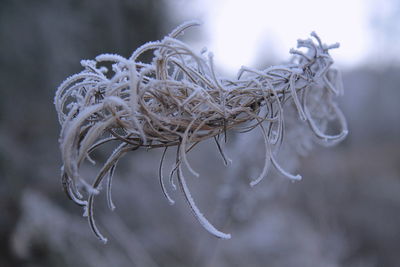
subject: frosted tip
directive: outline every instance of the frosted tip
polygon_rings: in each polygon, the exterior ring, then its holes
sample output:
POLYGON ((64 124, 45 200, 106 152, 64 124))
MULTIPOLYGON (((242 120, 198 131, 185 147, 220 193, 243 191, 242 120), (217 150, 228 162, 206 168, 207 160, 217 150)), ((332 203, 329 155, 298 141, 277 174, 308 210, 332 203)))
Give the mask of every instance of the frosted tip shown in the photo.
POLYGON ((259 182, 263 179, 261 178, 262 179, 259 178, 257 179, 256 179, 252 181, 249 183, 250 187, 253 187, 257 185, 258 183, 259 185, 259 182))
POLYGON ((298 174, 299 175, 292 176, 291 178, 292 180, 297 181, 302 180, 302 176, 298 174))
POLYGON ((218 237, 222 239, 231 239, 231 234, 229 234, 221 233, 221 234, 216 237, 218 237))

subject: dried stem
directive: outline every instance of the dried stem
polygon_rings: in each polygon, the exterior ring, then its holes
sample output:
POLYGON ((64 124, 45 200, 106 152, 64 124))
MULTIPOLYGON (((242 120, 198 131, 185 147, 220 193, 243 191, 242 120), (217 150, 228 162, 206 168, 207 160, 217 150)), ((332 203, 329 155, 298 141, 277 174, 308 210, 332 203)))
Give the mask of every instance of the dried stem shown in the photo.
POLYGON ((276 154, 283 140, 285 130, 284 117, 285 104, 294 103, 301 121, 306 121, 314 135, 329 146, 340 141, 347 135, 346 119, 334 101, 334 96, 343 94, 339 71, 331 68, 333 61, 328 52, 339 45, 326 46, 315 33, 310 34, 317 42, 310 40, 298 40, 298 48, 305 48, 306 52, 292 49, 293 63, 260 70, 249 68, 241 68, 236 79, 223 79, 215 72, 212 56, 197 53, 184 43, 175 38, 198 22, 189 22, 180 26, 161 41, 150 42, 140 47, 128 58, 111 54, 100 55, 94 60, 80 61, 85 70, 66 79, 58 88, 55 98, 55 104, 61 126, 60 145, 63 160, 62 179, 65 191, 75 203, 86 208, 92 230, 100 240, 106 240, 95 225, 93 214, 94 195, 99 192, 104 177, 108 174, 107 197, 110 208, 114 208, 111 198, 111 184, 113 172, 119 159, 129 151, 139 148, 164 148, 159 170, 159 178, 163 192, 170 203, 175 203, 168 194, 163 178, 162 170, 166 149, 171 146, 178 146, 177 159, 169 180, 174 188, 172 175, 176 174, 181 190, 196 217, 206 230, 217 237, 226 238, 231 236, 216 230, 200 212, 191 196, 182 172, 182 163, 194 175, 199 175, 190 165, 186 155, 192 147, 204 140, 213 138, 226 166, 229 162, 217 138, 233 128, 248 131, 260 126, 265 146, 265 165, 260 175, 250 185, 258 184, 267 174, 271 164, 283 175, 296 181, 302 176, 289 174, 277 163, 276 154), (118 147, 111 155, 92 184, 86 182, 80 175, 80 167, 85 159, 92 162, 89 154, 110 142, 119 143, 118 147), (326 134, 328 122, 336 120, 341 128, 340 133, 333 135, 326 134), (151 50, 154 56, 151 62, 145 63, 139 61, 142 55, 151 50), (107 61, 112 63, 112 70, 103 66, 107 61), (79 189, 82 185, 89 194, 82 194, 79 189))

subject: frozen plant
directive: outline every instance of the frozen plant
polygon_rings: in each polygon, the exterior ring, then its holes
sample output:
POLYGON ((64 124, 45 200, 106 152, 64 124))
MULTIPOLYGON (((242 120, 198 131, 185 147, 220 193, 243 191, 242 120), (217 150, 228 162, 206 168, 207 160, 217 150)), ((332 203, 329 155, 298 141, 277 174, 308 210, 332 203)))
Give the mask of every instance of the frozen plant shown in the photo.
POLYGON ((163 161, 168 148, 176 148, 176 159, 168 178, 171 187, 175 189, 177 183, 194 215, 206 230, 217 237, 230 239, 230 234, 223 233, 214 227, 199 210, 190 194, 183 171, 184 166, 194 177, 199 175, 188 162, 187 155, 192 148, 207 139, 213 138, 225 164, 230 164, 220 144, 227 131, 233 129, 243 132, 259 128, 263 137, 265 148, 265 162, 261 174, 251 181, 252 187, 260 182, 271 166, 290 179, 299 180, 301 176, 292 174, 283 169, 276 160, 276 155, 285 137, 284 105, 295 105, 299 120, 304 121, 322 144, 331 145, 341 141, 347 134, 346 120, 334 100, 335 96, 342 95, 341 79, 337 70, 331 68, 333 61, 328 51, 340 45, 324 45, 315 32, 310 35, 315 39, 299 40, 297 47, 302 50, 290 50, 293 57, 289 64, 274 66, 261 70, 243 67, 235 79, 221 78, 215 71, 212 54, 203 49, 199 54, 177 38, 186 29, 199 23, 189 22, 181 25, 160 41, 147 43, 135 50, 129 58, 113 54, 102 54, 91 60, 82 60, 83 71, 68 78, 58 88, 55 98, 55 104, 61 126, 60 145, 63 163, 62 172, 62 182, 66 193, 76 204, 83 206, 91 228, 99 240, 106 241, 96 226, 93 214, 94 197, 100 192, 102 183, 106 180, 105 190, 109 207, 114 208, 111 196, 112 176, 119 159, 127 153, 142 148, 150 149, 163 148, 160 166, 158 171, 162 191, 170 203, 174 203, 168 192, 163 173, 163 161), (94 163, 90 153, 108 143, 116 143, 116 147, 101 168, 94 180, 90 182, 82 177, 80 167, 85 160, 94 163), (151 62, 142 62, 143 54, 151 51, 153 56, 151 62), (339 134, 329 134, 333 129, 338 129, 339 134))

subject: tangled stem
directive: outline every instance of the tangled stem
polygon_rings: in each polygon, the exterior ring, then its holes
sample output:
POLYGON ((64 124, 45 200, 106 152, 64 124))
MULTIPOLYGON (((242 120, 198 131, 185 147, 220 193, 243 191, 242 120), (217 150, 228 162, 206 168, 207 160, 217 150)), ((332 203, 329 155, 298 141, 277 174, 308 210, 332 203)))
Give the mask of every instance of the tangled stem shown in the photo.
POLYGON ((170 175, 170 183, 175 189, 174 174, 192 212, 203 227, 212 234, 221 238, 230 238, 230 234, 219 231, 202 215, 191 195, 182 170, 183 165, 195 176, 199 175, 189 164, 187 154, 194 146, 207 139, 214 138, 219 152, 225 164, 229 163, 218 138, 231 129, 246 132, 258 127, 261 131, 265 145, 265 162, 261 174, 250 183, 253 187, 267 175, 270 165, 289 179, 300 180, 301 176, 292 174, 283 169, 275 158, 283 139, 285 130, 284 115, 285 104, 294 103, 300 120, 306 122, 314 135, 327 145, 336 144, 348 134, 345 118, 333 98, 343 93, 338 71, 331 68, 333 61, 328 51, 338 45, 325 46, 314 32, 310 35, 316 40, 298 40, 298 49, 305 48, 305 52, 292 49, 293 58, 290 64, 274 66, 261 70, 244 67, 239 71, 236 79, 223 79, 215 72, 211 55, 199 54, 177 38, 184 30, 198 24, 190 21, 180 26, 160 41, 147 43, 137 49, 128 59, 118 55, 110 54, 99 55, 95 60, 81 60, 84 70, 66 79, 58 88, 55 98, 55 104, 61 126, 60 145, 63 160, 62 179, 65 192, 77 205, 84 206, 93 232, 102 242, 106 240, 96 226, 93 213, 94 196, 99 193, 102 182, 107 177, 107 199, 110 209, 114 208, 111 196, 111 180, 118 160, 128 152, 141 148, 164 148, 159 169, 159 177, 162 191, 170 203, 175 203, 167 191, 162 172, 167 147, 176 147, 176 161, 170 175), (100 170, 94 181, 90 185, 81 177, 80 168, 85 159, 91 162, 90 153, 110 142, 120 143, 100 170), (328 121, 337 121, 341 129, 338 134, 328 135, 328 121), (154 55, 150 63, 144 63, 139 60, 147 51, 152 51, 154 55), (104 67, 105 63, 111 63, 112 69, 104 67), (79 192, 83 186, 87 194, 79 192))

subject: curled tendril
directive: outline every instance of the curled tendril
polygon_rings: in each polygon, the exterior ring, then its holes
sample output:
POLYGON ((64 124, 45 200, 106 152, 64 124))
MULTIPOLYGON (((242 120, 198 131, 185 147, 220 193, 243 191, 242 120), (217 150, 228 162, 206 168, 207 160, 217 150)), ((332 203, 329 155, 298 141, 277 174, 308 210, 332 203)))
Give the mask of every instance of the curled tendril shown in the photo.
POLYGON ((182 170, 183 165, 194 175, 199 175, 190 165, 186 155, 194 146, 207 139, 214 138, 219 152, 225 164, 229 163, 218 138, 225 135, 228 130, 234 129, 245 132, 260 127, 265 145, 265 165, 260 175, 251 182, 252 187, 260 182, 272 165, 282 175, 295 180, 301 179, 301 175, 294 175, 281 168, 275 156, 283 141, 285 125, 284 120, 284 107, 291 103, 296 107, 300 120, 306 123, 317 138, 327 145, 332 145, 342 140, 347 135, 347 127, 345 118, 333 98, 343 93, 339 72, 331 67, 333 61, 329 53, 330 49, 337 48, 338 44, 328 46, 323 44, 316 33, 310 34, 316 42, 311 39, 298 41, 298 48, 305 48, 306 52, 292 49, 293 59, 290 64, 271 67, 261 70, 244 67, 239 71, 236 79, 222 79, 214 70, 211 54, 197 53, 177 38, 182 32, 199 23, 190 21, 178 27, 162 40, 147 43, 140 47, 128 58, 113 54, 101 54, 94 60, 81 60, 84 70, 66 79, 58 88, 55 98, 55 105, 61 126, 60 145, 63 160, 62 175, 63 186, 68 196, 77 204, 84 207, 92 230, 99 239, 106 241, 96 226, 93 214, 94 197, 100 192, 103 179, 107 178, 107 200, 110 208, 114 208, 111 196, 111 180, 118 160, 128 152, 141 148, 164 148, 159 169, 159 175, 162 191, 170 203, 175 203, 167 191, 162 172, 162 166, 167 148, 176 147, 176 160, 169 179, 175 189, 174 174, 180 188, 195 216, 206 230, 219 238, 230 238, 229 234, 224 233, 215 228, 200 211, 192 198, 182 170), (85 160, 93 162, 89 154, 110 142, 119 143, 102 167, 92 183, 87 182, 80 176, 80 167, 85 160), (328 121, 336 120, 341 129, 338 134, 328 134, 328 121), (140 62, 142 54, 151 50, 154 55, 150 63, 140 62), (101 65, 107 62, 112 64, 111 70, 101 65), (81 187, 87 188, 86 193, 80 192, 81 187))

